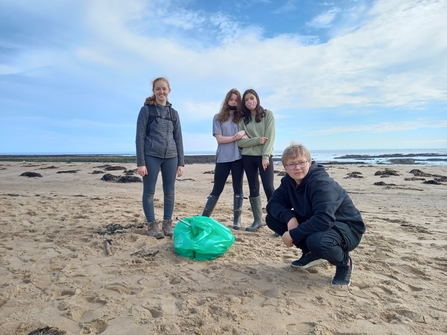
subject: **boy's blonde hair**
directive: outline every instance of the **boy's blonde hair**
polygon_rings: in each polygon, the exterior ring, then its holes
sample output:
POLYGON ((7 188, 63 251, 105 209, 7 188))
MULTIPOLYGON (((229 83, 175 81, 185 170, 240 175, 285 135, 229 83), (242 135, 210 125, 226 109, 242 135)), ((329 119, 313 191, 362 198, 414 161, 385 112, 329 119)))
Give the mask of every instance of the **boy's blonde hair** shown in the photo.
POLYGON ((312 162, 311 154, 305 146, 301 144, 297 144, 293 140, 290 145, 285 149, 282 155, 282 159, 281 160, 284 166, 289 159, 294 159, 298 157, 303 157, 310 162, 312 162))

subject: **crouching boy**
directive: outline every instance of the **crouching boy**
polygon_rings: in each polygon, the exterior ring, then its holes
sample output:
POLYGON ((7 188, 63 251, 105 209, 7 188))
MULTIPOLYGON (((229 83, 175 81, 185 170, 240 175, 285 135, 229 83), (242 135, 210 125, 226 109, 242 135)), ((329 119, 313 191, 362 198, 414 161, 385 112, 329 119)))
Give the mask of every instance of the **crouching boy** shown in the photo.
POLYGON ((292 262, 291 266, 295 267, 308 268, 322 263, 326 261, 336 266, 336 272, 331 283, 335 285, 349 285, 354 265, 349 253, 357 247, 366 228, 360 213, 354 205, 347 193, 337 182, 330 178, 324 167, 312 161, 310 152, 302 145, 293 143, 283 151, 282 162, 287 174, 281 179, 281 184, 274 192, 268 203, 266 221, 268 227, 281 236, 285 245, 289 247, 295 246, 302 250, 302 257, 292 262))

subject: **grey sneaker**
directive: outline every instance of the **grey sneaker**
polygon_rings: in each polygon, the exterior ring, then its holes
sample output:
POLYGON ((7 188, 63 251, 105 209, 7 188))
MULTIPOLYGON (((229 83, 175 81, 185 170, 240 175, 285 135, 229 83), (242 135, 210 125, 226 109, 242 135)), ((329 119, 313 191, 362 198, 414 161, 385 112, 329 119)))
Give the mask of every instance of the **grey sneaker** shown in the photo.
POLYGON ((315 256, 310 252, 303 254, 303 255, 300 259, 293 261, 291 264, 292 267, 296 267, 305 269, 322 264, 323 263, 327 261, 324 259, 319 258, 315 256))
POLYGON ((335 275, 331 283, 333 285, 344 285, 349 286, 351 282, 351 277, 354 266, 354 265, 351 258, 349 258, 349 260, 346 266, 337 266, 335 275))

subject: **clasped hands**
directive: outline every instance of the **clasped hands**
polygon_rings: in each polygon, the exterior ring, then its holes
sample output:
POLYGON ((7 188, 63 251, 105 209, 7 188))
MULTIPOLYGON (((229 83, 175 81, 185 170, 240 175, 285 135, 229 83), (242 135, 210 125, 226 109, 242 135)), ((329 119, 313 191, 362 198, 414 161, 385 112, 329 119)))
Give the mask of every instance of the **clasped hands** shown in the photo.
POLYGON ((242 130, 238 132, 233 136, 233 140, 236 141, 240 140, 241 139, 247 139, 249 138, 245 131, 243 130, 242 130))

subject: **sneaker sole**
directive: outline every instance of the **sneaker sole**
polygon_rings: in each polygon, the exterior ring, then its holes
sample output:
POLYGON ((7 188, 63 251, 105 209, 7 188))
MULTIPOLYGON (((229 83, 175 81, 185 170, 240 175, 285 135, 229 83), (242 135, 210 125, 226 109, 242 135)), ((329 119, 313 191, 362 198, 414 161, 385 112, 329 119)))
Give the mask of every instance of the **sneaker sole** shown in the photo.
POLYGON ((302 266, 291 264, 291 267, 304 269, 308 269, 308 268, 316 266, 324 263, 328 261, 324 259, 317 259, 303 266, 302 266))

